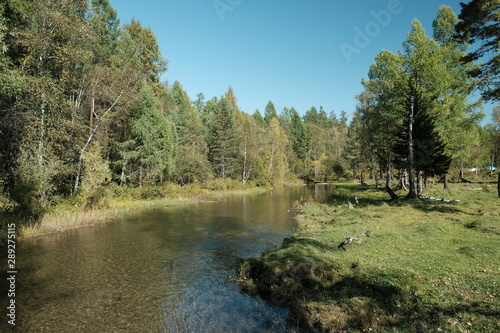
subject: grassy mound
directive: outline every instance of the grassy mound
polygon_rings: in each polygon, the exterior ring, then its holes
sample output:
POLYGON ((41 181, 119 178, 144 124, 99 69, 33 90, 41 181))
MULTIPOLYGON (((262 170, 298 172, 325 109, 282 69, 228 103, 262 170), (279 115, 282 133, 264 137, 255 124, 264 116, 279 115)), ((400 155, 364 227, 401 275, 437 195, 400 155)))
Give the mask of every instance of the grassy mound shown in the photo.
POLYGON ((431 331, 454 332, 499 332, 500 303, 499 299, 500 265, 498 258, 500 251, 500 208, 495 186, 484 186, 483 190, 472 191, 474 184, 451 184, 451 191, 445 192, 436 187, 427 190, 427 195, 456 201, 449 202, 428 199, 391 202, 385 192, 352 184, 339 184, 327 203, 316 203, 306 199, 301 205, 302 212, 296 217, 299 229, 295 236, 285 239, 281 248, 265 252, 261 257, 244 260, 240 267, 243 289, 248 293, 259 295, 274 304, 291 308, 289 323, 323 332, 426 332, 431 331), (345 250, 337 246, 347 237, 354 237, 360 240, 344 246, 345 250), (347 198, 354 204, 354 209, 348 209, 347 198), (354 195, 360 203, 355 205, 354 195))

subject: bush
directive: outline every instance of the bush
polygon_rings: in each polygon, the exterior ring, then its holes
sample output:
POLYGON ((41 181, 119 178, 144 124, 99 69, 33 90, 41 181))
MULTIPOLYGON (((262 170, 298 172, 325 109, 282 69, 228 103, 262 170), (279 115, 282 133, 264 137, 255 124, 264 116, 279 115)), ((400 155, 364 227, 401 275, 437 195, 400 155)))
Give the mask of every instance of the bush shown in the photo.
POLYGON ((91 208, 99 205, 102 200, 106 197, 106 187, 110 184, 111 174, 108 162, 102 159, 101 154, 102 149, 98 144, 94 144, 89 151, 84 157, 84 171, 82 177, 81 190, 81 194, 84 200, 84 208, 91 208))
POLYGON ((243 183, 241 181, 229 178, 215 178, 217 179, 210 180, 204 183, 203 187, 209 190, 214 191, 218 191, 233 190, 242 189, 245 187, 243 183))

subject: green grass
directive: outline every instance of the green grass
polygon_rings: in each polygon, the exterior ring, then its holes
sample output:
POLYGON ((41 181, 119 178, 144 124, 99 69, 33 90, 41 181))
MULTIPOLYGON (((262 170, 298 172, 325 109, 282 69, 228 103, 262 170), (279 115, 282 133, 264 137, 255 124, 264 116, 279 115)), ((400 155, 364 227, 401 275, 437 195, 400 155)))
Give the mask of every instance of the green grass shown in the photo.
POLYGON ((426 195, 461 201, 448 203, 434 200, 402 200, 392 203, 385 192, 352 184, 338 184, 330 200, 325 203, 313 203, 309 200, 304 200, 301 213, 296 217, 299 229, 295 236, 286 239, 280 249, 268 251, 260 257, 244 261, 240 267, 244 290, 259 295, 278 305, 291 307, 290 322, 313 330, 327 332, 432 332, 498 332, 500 313, 499 289, 500 279, 500 200, 496 192, 496 184, 482 184, 483 191, 469 191, 478 184, 450 184, 451 190, 445 193, 438 184, 426 190, 426 195), (345 252, 337 246, 348 236, 360 238, 360 243, 347 244, 345 252), (355 194, 360 202, 351 210, 347 208, 347 198, 353 203, 355 194))

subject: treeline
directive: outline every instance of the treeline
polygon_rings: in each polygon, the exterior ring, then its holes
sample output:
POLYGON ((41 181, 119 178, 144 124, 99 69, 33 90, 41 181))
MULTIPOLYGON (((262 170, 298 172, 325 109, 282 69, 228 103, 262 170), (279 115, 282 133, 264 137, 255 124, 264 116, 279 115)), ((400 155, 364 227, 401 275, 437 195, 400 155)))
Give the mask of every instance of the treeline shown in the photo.
POLYGON ((201 92, 193 102, 178 81, 169 86, 160 82, 161 75, 167 70, 167 60, 162 57, 154 33, 135 20, 121 26, 116 12, 107 0, 10 0, 0 3, 0 181, 4 194, 19 212, 31 217, 40 217, 55 198, 78 197, 86 207, 98 203, 103 194, 103 185, 124 186, 141 186, 152 183, 173 182, 182 185, 226 180, 264 186, 298 178, 317 181, 370 176, 378 180, 382 171, 386 173, 389 187, 393 173, 407 171, 412 194, 414 173, 419 177, 446 174, 453 162, 458 167, 483 165, 499 148, 491 143, 498 135, 498 127, 481 128, 476 124, 480 118, 479 103, 470 103, 468 95, 490 77, 470 60, 465 62, 468 34, 459 41, 455 29, 457 17, 447 6, 441 9, 434 25, 434 38, 428 38, 416 20, 401 53, 382 52, 370 70, 369 79, 364 81, 365 90, 359 96, 359 106, 349 125, 344 111, 340 115, 313 107, 302 116, 292 107, 278 111, 270 100, 262 114, 258 110, 251 115, 239 109, 235 92, 230 88, 220 96, 206 100, 201 92))
POLYGON ((410 199, 421 195, 427 179, 432 176, 442 176, 447 189, 448 171, 452 168, 459 171, 459 176, 462 181, 464 168, 493 166, 498 163, 497 159, 500 151, 499 120, 500 108, 494 108, 494 120, 497 126, 487 125, 484 129, 477 124, 484 116, 482 109, 482 99, 471 101, 471 93, 480 89, 487 100, 498 101, 499 55, 494 46, 500 42, 500 30, 498 14, 500 3, 496 1, 474 1, 464 6, 459 19, 450 7, 441 6, 433 23, 433 37, 428 36, 419 21, 415 19, 401 50, 395 53, 384 50, 376 56, 374 64, 370 66, 368 78, 362 81, 365 90, 357 97, 359 103, 350 126, 348 151, 352 167, 356 170, 370 169, 378 183, 378 173, 384 173, 386 180, 385 185, 392 197, 391 186, 398 186, 407 190, 410 199), (488 52, 493 58, 481 66, 473 61, 488 52), (474 53, 468 53, 469 42, 483 42, 474 53), (399 184, 392 184, 394 170, 399 174, 399 184))
POLYGON ((294 177, 322 179, 331 174, 343 174, 342 163, 347 127, 345 112, 339 120, 332 112, 329 116, 322 108, 308 110, 303 120, 295 108, 285 109, 278 114, 271 100, 265 107, 263 116, 258 110, 252 115, 242 112, 237 105, 237 98, 230 87, 222 96, 205 101, 201 92, 193 102, 178 81, 169 86, 160 82, 160 77, 167 69, 167 61, 161 56, 154 32, 135 21, 121 26, 116 12, 107 0, 43 0, 39 1, 13 0, 0 4, 0 44, 2 51, 0 61, 0 131, 2 138, 0 146, 0 179, 4 193, 14 203, 17 210, 28 216, 41 216, 55 197, 80 197, 83 205, 89 206, 98 202, 103 194, 102 187, 107 184, 141 186, 146 183, 173 182, 180 184, 203 183, 217 179, 229 179, 261 185, 275 184, 294 177))

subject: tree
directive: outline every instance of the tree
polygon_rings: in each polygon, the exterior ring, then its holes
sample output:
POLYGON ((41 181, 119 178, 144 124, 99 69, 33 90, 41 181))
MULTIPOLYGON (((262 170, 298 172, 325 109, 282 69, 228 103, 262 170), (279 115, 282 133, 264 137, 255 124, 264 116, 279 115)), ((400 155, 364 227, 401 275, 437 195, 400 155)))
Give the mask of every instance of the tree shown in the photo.
POLYGON ((387 51, 383 51, 376 56, 374 64, 370 66, 369 76, 369 80, 363 80, 362 82, 365 88, 364 92, 357 97, 360 102, 358 109, 362 119, 365 142, 369 147, 368 153, 372 161, 372 166, 376 175, 374 164, 377 158, 386 170, 386 187, 391 187, 393 154, 394 146, 395 142, 393 138, 396 136, 397 129, 404 117, 404 96, 403 92, 406 84, 404 68, 404 59, 401 54, 397 54, 387 51))
POLYGON ((270 121, 267 133, 268 140, 267 157, 269 179, 271 183, 279 183, 284 177, 288 169, 288 160, 286 154, 288 143, 288 139, 284 131, 281 127, 278 119, 273 117, 270 121))
POLYGON ((89 150, 88 154, 86 154, 84 159, 85 169, 83 175, 81 190, 85 207, 91 207, 97 205, 105 195, 104 185, 111 180, 111 173, 108 162, 102 156, 103 151, 99 144, 95 142, 89 150))
POLYGON ((235 163, 237 159, 238 144, 238 138, 237 125, 235 121, 235 115, 236 111, 230 105, 227 99, 223 95, 217 103, 213 100, 209 101, 206 106, 209 112, 209 159, 216 174, 222 178, 230 177, 235 170, 235 163))
MULTIPOLYGON (((498 156, 500 156, 500 106, 498 106, 493 109, 492 115, 493 121, 495 125, 495 134, 494 138, 496 155, 497 157, 497 162, 498 160, 498 156)), ((500 172, 499 168, 497 168, 498 177, 498 181, 497 185, 498 191, 498 195, 500 198, 500 172)), ((497 167, 498 167, 498 162, 497 163, 497 167)))
POLYGON ((460 21, 456 27, 458 37, 462 42, 475 43, 479 43, 478 47, 467 55, 466 61, 477 60, 485 56, 490 56, 489 60, 484 63, 481 69, 472 71, 472 74, 480 79, 485 100, 500 101, 500 86, 499 82, 500 76, 500 54, 498 46, 500 43, 500 18, 499 14, 500 8, 500 2, 497 0, 472 0, 468 3, 461 3, 461 12, 459 16, 460 21))
POLYGON ((266 122, 262 116, 259 110, 257 109, 252 115, 252 116, 256 122, 259 127, 264 128, 266 124, 266 122))
POLYGON ((184 184, 201 181, 209 179, 212 175, 207 157, 208 153, 208 148, 202 123, 198 111, 189 97, 186 91, 184 91, 180 82, 175 81, 170 91, 169 96, 173 104, 170 110, 170 116, 176 125, 177 136, 178 140, 178 153, 176 156, 174 178, 179 184, 184 184))
POLYGON ((91 0, 90 3, 88 18, 90 29, 94 38, 94 43, 93 47, 94 55, 94 62, 110 65, 112 57, 117 51, 117 42, 120 36, 120 21, 117 16, 117 13, 108 0, 91 0))
MULTIPOLYGON (((481 115, 475 111, 478 103, 469 104, 468 97, 475 85, 469 74, 472 64, 461 61, 464 55, 465 46, 453 40, 453 32, 457 19, 450 7, 442 6, 433 25, 435 39, 428 38, 418 19, 413 21, 412 29, 403 45, 404 51, 397 54, 384 51, 376 57, 376 63, 370 67, 369 81, 363 81, 365 92, 361 95, 362 107, 360 111, 363 116, 362 123, 368 130, 366 132, 367 144, 372 146, 371 151, 379 151, 378 159, 390 161, 390 151, 396 155, 400 168, 408 170, 409 190, 408 197, 415 198, 421 193, 421 187, 416 191, 415 173, 421 185, 421 176, 448 172, 452 157, 462 155, 464 150, 460 144, 466 131, 481 115), (386 128, 387 132, 379 134, 376 128, 386 128), (399 139, 395 141, 389 138, 395 135, 399 139)), ((373 169, 375 164, 372 157, 373 169)))
POLYGON ((310 140, 311 140, 308 129, 304 125, 298 112, 294 107, 291 110, 290 130, 289 138, 291 142, 293 150, 299 159, 303 160, 306 158, 310 145, 310 140))
POLYGON ((276 118, 274 119, 279 119, 276 109, 272 101, 270 99, 265 108, 264 116, 264 120, 265 120, 267 124, 269 124, 271 119, 276 118))
MULTIPOLYGON (((465 139, 473 128, 473 124, 482 118, 483 114, 477 111, 481 104, 481 100, 471 103, 469 96, 477 86, 477 80, 471 77, 470 73, 478 69, 478 66, 469 61, 464 61, 468 45, 455 41, 455 28, 459 20, 450 6, 441 6, 433 23, 433 35, 440 48, 441 63, 444 68, 440 75, 443 83, 443 91, 437 116, 435 120, 438 131, 443 141, 446 153, 454 160, 461 162, 466 158, 467 150, 467 144, 465 139)), ((445 174, 445 188, 447 188, 447 178, 445 174)))
POLYGON ((364 139, 365 137, 364 132, 366 128, 363 123, 363 121, 359 109, 363 106, 359 106, 354 114, 350 124, 348 128, 348 132, 346 138, 346 157, 350 164, 350 167, 353 173, 352 174, 353 178, 360 175, 360 181, 363 182, 363 170, 367 163, 365 151, 364 139))
POLYGON ((240 132, 239 159, 241 179, 243 183, 245 183, 252 179, 258 180, 258 183, 262 183, 264 173, 263 151, 262 147, 264 146, 262 141, 265 137, 264 128, 259 127, 253 117, 243 112, 238 112, 236 119, 239 125, 240 132))
POLYGON ((21 75, 25 78, 25 90, 16 100, 16 109, 23 115, 17 119, 19 139, 11 140, 16 146, 11 150, 21 152, 21 146, 29 147, 29 154, 35 154, 40 168, 46 165, 57 165, 59 177, 50 181, 58 183, 48 187, 63 191, 69 184, 74 171, 71 165, 75 157, 75 145, 81 137, 83 128, 77 118, 81 110, 81 86, 92 61, 92 52, 87 41, 93 40, 85 16, 88 5, 85 0, 71 2, 43 0, 31 3, 27 10, 27 21, 16 30, 17 47, 23 50, 19 63, 21 75))
POLYGON ((167 69, 167 65, 168 61, 162 57, 154 34, 151 29, 142 27, 139 21, 133 19, 131 22, 123 27, 123 40, 126 45, 123 49, 129 49, 133 50, 133 66, 140 69, 146 73, 150 82, 155 83, 152 87, 156 90, 159 83, 160 77, 167 69))
POLYGON ((176 138, 175 125, 168 119, 160 108, 152 89, 145 83, 141 92, 141 98, 135 103, 133 117, 131 120, 131 132, 134 136, 137 144, 135 148, 138 156, 137 161, 139 173, 138 179, 140 186, 144 180, 162 181, 174 171, 174 159, 176 152, 176 138))

